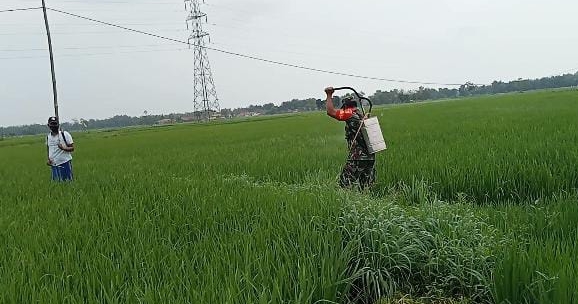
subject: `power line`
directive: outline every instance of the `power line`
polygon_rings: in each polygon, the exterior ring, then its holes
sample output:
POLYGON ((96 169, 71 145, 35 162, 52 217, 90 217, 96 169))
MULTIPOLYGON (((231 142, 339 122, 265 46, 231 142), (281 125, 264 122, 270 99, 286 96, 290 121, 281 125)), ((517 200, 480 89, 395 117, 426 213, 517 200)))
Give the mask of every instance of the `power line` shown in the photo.
POLYGON ((62 14, 67 15, 78 18, 83 19, 97 23, 103 24, 109 26, 114 27, 133 32, 154 37, 157 38, 171 41, 183 44, 185 44, 189 45, 189 43, 185 41, 180 40, 159 35, 143 31, 130 28, 115 24, 98 20, 67 12, 56 9, 50 8, 48 8, 49 10, 57 12, 62 14))
MULTIPOLYGON (((88 31, 66 32, 60 32, 56 31, 58 32, 53 32, 54 35, 75 35, 104 34, 108 34, 117 33, 119 32, 105 31, 88 31)), ((26 32, 22 33, 13 32, 9 33, 0 33, 0 36, 14 36, 33 35, 31 36, 40 35, 45 35, 45 33, 39 32, 26 32)), ((162 29, 159 31, 166 32, 184 32, 187 30, 185 29, 162 29)))
POLYGON ((27 8, 22 8, 12 9, 0 10, 0 13, 13 12, 24 11, 33 10, 42 9, 42 7, 31 7, 27 8))
MULTIPOLYGON (((161 52, 184 51, 188 51, 188 48, 170 48, 172 49, 150 50, 144 50, 122 51, 109 52, 91 53, 87 53, 65 54, 61 54, 56 56, 56 58, 67 57, 78 57, 91 56, 108 55, 125 54, 142 53, 161 52)), ((0 60, 4 60, 27 59, 35 59, 46 58, 49 56, 47 55, 43 56, 24 56, 4 57, 0 57, 0 60)))
MULTIPOLYGON (((129 23, 124 23, 119 23, 119 24, 124 26, 135 25, 141 26, 144 25, 157 26, 161 25, 182 26, 182 22, 177 24, 176 22, 149 22, 145 23, 141 22, 135 23, 131 22, 129 23)), ((69 27, 80 26, 93 26, 92 24, 84 23, 66 23, 52 22, 51 25, 58 26, 65 26, 69 27)), ((2 23, 3 26, 13 26, 20 27, 28 25, 31 25, 27 22, 25 23, 2 23)))
MULTIPOLYGON (((170 45, 165 43, 166 44, 155 44, 133 45, 122 45, 100 46, 88 46, 80 47, 82 46, 74 47, 62 47, 58 49, 65 50, 80 50, 103 49, 112 49, 121 48, 119 49, 128 48, 132 48, 155 47, 165 47, 170 45)), ((22 52, 43 51, 47 51, 49 48, 30 48, 28 49, 0 49, 0 52, 22 52)))
MULTIPOLYGON (((151 5, 176 5, 179 3, 169 2, 140 2, 137 4, 142 5, 140 4, 151 5)), ((98 5, 105 4, 134 4, 134 3, 126 1, 101 1, 103 0, 97 2, 98 5)), ((60 1, 60 3, 72 3, 87 4, 85 1, 60 1)))
MULTIPOLYGON (((459 86, 463 84, 413 81, 375 77, 366 76, 340 72, 319 69, 298 65, 286 63, 278 61, 270 60, 254 56, 238 53, 216 48, 203 46, 206 49, 230 55, 258 61, 284 66, 317 72, 345 76, 364 79, 391 82, 415 84, 434 85, 459 86)), ((51 8, 46 8, 48 9, 63 14, 117 28, 150 36, 161 39, 183 44, 192 45, 187 42, 147 32, 129 28, 115 24, 102 21, 51 8)), ((27 8, 20 8, 0 10, 0 13, 24 11, 42 9, 42 7, 29 7, 27 8)), ((97 53, 93 54, 75 54, 71 56, 93 55, 110 54, 108 53, 97 53)), ((25 56, 21 57, 0 58, 1 59, 39 58, 37 57, 29 57, 25 56)), ((578 70, 578 68, 573 68, 560 73, 562 74, 578 70)), ((129 3, 119 1, 115 2, 111 1, 107 3, 129 3)), ((65 54, 64 58, 71 55, 65 54)), ((153 3, 157 5, 162 3, 153 3)), ((474 84, 478 86, 483 84, 474 84)), ((214 7, 217 5, 209 5, 214 7)), ((61 33, 65 35, 69 33, 61 33)), ((41 49, 33 49, 37 51, 41 49)), ((6 34, 0 34, 1 35, 8 35, 6 34)), ((143 23, 142 25, 147 25, 143 23)))
MULTIPOLYGON (((373 80, 398 83, 430 85, 453 86, 460 86, 464 84, 460 83, 447 83, 429 82, 397 79, 376 77, 334 71, 315 68, 266 59, 258 57, 211 47, 203 46, 206 49, 230 55, 262 62, 305 70, 316 72, 336 75, 369 80, 373 80)), ((68 12, 52 8, 48 8, 49 10, 77 18, 82 19, 101 24, 133 32, 153 37, 183 44, 191 45, 189 42, 176 39, 126 27, 111 23, 102 21, 68 12)))

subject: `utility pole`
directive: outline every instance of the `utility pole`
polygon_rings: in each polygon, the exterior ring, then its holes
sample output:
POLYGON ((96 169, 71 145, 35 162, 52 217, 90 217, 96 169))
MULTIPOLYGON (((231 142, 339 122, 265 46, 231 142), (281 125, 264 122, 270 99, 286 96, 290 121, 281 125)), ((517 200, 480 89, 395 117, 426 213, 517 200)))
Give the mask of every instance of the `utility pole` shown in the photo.
POLYGON ((43 11, 46 30, 49 50, 51 70, 52 80, 53 95, 54 103, 55 116, 59 119, 58 104, 57 92, 54 60, 52 42, 49 26, 47 14, 47 10, 45 0, 42 0, 42 7, 43 11))
POLYGON ((205 37, 209 36, 208 32, 203 31, 202 25, 204 19, 206 23, 207 15, 200 10, 200 0, 184 0, 188 15, 186 20, 187 26, 191 31, 188 42, 193 44, 194 60, 194 112, 196 117, 200 120, 210 120, 212 112, 220 112, 220 107, 213 79, 205 44, 205 37))

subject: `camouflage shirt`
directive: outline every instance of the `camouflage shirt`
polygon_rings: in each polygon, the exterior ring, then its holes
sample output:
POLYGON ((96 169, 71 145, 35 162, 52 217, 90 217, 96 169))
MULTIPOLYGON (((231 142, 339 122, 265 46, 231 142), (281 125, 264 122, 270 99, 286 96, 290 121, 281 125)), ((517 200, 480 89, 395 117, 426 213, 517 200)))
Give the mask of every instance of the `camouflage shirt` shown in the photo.
POLYGON ((368 152, 367 145, 363 136, 360 126, 362 124, 363 116, 357 109, 351 118, 346 120, 345 133, 345 137, 348 145, 348 149, 351 148, 349 155, 349 160, 375 160, 375 155, 368 152))

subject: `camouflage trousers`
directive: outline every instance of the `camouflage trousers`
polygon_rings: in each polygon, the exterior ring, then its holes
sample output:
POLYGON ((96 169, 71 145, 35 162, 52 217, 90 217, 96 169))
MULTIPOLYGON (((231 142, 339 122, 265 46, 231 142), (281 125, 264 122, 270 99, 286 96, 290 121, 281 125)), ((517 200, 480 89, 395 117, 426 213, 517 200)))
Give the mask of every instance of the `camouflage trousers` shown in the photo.
POLYGON ((376 175, 375 164, 375 160, 348 160, 345 165, 341 173, 339 180, 339 185, 343 188, 350 188, 354 186, 361 190, 371 187, 374 184, 376 175))

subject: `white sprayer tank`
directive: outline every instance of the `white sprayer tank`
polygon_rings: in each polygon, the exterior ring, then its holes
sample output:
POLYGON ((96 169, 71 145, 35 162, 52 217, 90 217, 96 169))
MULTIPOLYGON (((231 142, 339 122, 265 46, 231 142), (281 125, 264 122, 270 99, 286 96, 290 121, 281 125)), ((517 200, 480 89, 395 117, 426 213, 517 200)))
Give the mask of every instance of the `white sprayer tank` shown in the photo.
POLYGON ((382 132, 377 117, 371 117, 364 120, 364 123, 362 129, 362 133, 368 148, 369 153, 373 154, 387 149, 387 146, 382 134, 382 132))

